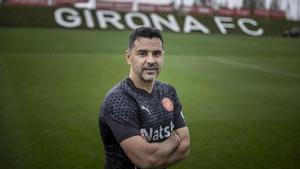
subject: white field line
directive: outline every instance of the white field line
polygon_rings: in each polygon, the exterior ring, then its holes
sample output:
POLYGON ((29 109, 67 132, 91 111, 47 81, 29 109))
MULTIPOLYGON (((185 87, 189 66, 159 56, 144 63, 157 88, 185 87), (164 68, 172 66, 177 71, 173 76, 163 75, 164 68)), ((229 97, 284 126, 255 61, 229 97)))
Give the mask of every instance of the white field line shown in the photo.
POLYGON ((246 68, 261 71, 270 73, 277 74, 289 77, 294 78, 300 79, 300 75, 283 71, 275 69, 264 67, 252 64, 239 62, 237 61, 230 60, 216 57, 208 57, 209 60, 217 62, 222 63, 228 64, 244 68, 246 68))

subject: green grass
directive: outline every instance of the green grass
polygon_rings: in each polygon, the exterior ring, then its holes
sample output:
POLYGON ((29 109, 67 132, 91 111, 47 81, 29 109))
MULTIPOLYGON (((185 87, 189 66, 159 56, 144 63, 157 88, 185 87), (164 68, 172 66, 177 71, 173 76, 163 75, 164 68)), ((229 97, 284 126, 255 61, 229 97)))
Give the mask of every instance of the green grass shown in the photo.
MULTIPOLYGON (((285 39, 277 37, 265 37, 255 38, 244 36, 229 36, 213 35, 165 33, 165 66, 159 79, 175 85, 182 102, 186 119, 191 133, 191 153, 188 159, 171 168, 180 169, 299 169, 300 163, 300 41, 296 39, 285 39)), ((106 92, 116 83, 127 76, 128 70, 123 55, 127 45, 128 31, 101 31, 25 28, 0 28, 0 160, 1 168, 10 169, 31 169, 35 168, 52 169, 73 169, 102 168, 104 159, 97 123, 98 109, 106 92)))

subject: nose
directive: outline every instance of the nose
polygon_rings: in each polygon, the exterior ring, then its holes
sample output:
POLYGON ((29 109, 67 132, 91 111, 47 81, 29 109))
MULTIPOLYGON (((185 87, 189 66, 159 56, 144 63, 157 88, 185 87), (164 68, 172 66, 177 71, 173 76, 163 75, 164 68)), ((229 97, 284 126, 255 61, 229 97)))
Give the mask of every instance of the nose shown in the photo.
POLYGON ((155 58, 150 52, 146 60, 147 63, 151 64, 155 63, 155 58))

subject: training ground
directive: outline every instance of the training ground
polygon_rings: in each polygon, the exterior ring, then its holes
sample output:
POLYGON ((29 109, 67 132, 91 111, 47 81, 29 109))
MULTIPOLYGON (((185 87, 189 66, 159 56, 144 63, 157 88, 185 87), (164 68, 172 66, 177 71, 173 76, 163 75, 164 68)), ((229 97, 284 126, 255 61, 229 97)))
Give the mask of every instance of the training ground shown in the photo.
MULTIPOLYGON (((255 38, 244 35, 203 35, 199 33, 181 34, 165 32, 165 63, 159 79, 175 86, 182 103, 185 118, 190 130, 191 140, 191 152, 188 159, 171 168, 176 169, 299 169, 300 143, 300 39, 286 39, 279 37, 261 37, 255 38)), ((129 69, 124 57, 129 31, 110 31, 25 28, 7 28, 1 27, 0 33, 0 167, 4 169, 99 169, 103 167, 104 154, 97 123, 99 107, 105 94, 110 88, 128 75, 129 69)))

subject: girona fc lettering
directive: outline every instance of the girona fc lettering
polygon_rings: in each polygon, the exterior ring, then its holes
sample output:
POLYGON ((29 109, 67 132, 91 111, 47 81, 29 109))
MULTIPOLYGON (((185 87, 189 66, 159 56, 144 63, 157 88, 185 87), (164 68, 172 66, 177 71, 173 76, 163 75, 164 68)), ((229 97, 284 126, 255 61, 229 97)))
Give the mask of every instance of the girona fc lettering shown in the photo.
MULTIPOLYGON (((158 14, 154 13, 146 14, 138 12, 132 12, 124 13, 124 15, 112 10, 90 10, 86 9, 81 12, 73 8, 63 7, 55 9, 54 14, 54 19, 57 24, 63 27, 68 28, 86 27, 90 29, 100 28, 101 29, 109 29, 109 27, 113 27, 119 30, 123 30, 127 27, 131 29, 135 29, 141 26, 152 26, 162 31, 166 28, 174 32, 179 32, 190 33, 194 31, 203 33, 204 34, 210 34, 211 32, 210 28, 202 23, 198 19, 191 15, 185 15, 183 25, 180 25, 176 18, 173 14, 169 14, 164 17, 158 14), (137 23, 136 20, 141 21, 137 23)), ((246 34, 253 36, 259 36, 263 35, 264 31, 258 24, 255 19, 247 18, 240 18, 234 19, 233 17, 223 16, 214 16, 212 22, 214 22, 220 33, 224 34, 228 34, 228 30, 235 29, 241 28, 239 29, 246 34)))

